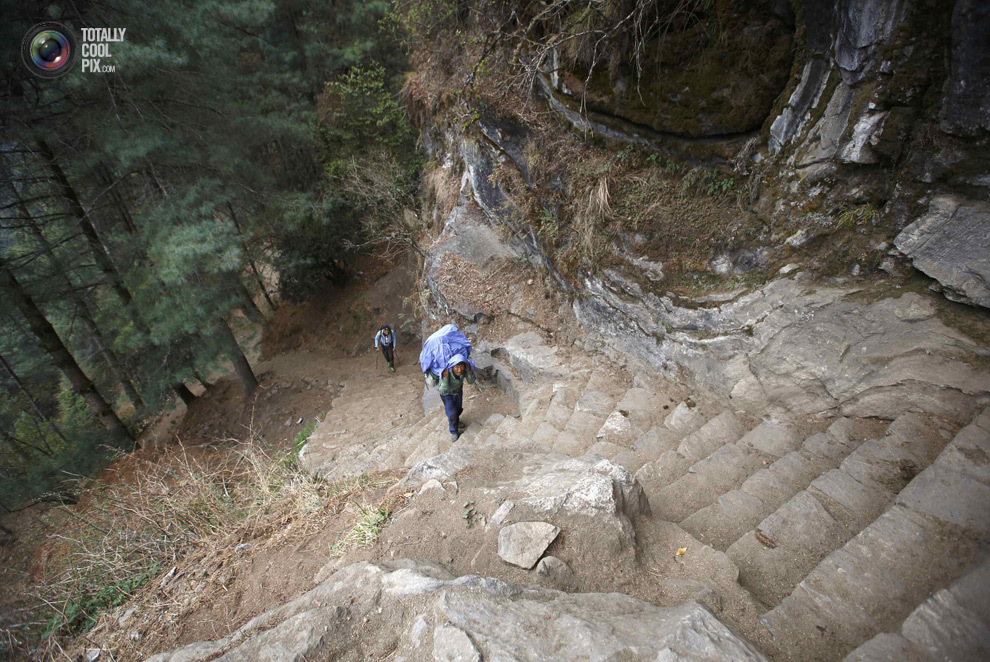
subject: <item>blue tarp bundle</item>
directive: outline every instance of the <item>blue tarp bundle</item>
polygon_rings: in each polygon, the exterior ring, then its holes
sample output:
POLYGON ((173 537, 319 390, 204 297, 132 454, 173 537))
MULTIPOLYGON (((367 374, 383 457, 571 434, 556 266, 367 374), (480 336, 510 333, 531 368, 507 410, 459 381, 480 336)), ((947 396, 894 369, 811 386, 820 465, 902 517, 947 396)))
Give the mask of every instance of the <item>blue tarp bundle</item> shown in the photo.
POLYGON ((453 324, 449 324, 442 327, 427 338, 423 345, 420 356, 420 365, 424 374, 429 371, 438 376, 446 369, 462 361, 467 361, 474 370, 474 364, 468 358, 472 348, 471 343, 461 331, 453 324))

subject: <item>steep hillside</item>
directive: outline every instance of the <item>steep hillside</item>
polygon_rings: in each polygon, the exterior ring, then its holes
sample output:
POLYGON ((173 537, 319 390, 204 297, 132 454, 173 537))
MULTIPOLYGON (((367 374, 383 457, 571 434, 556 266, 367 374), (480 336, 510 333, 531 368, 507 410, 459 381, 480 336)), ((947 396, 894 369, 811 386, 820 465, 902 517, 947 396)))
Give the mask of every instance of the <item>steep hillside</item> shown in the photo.
POLYGON ((978 660, 990 656, 990 514, 990 265, 988 11, 982 3, 867 1, 561 2, 416 2, 393 18, 410 34, 413 68, 404 93, 428 155, 419 207, 402 216, 420 219, 421 277, 408 293, 422 334, 453 321, 471 338, 479 380, 465 391, 465 433, 451 440, 436 391, 424 386, 409 354, 396 374, 373 380, 346 358, 334 360, 343 386, 293 461, 317 487, 318 512, 340 508, 341 486, 375 477, 374 503, 353 504, 354 528, 307 529, 321 562, 299 563, 290 597, 248 614, 127 654, 161 662, 274 659, 978 660))

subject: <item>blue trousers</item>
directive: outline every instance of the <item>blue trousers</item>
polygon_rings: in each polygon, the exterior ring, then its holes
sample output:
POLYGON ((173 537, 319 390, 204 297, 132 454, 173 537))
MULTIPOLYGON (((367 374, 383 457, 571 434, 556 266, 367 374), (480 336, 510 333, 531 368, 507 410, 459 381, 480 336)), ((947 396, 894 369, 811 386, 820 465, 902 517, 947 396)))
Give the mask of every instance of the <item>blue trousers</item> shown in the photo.
POLYGON ((456 393, 445 395, 440 395, 444 405, 445 413, 448 419, 449 429, 451 434, 458 434, 459 417, 463 410, 462 406, 463 398, 463 391, 457 391, 456 393))

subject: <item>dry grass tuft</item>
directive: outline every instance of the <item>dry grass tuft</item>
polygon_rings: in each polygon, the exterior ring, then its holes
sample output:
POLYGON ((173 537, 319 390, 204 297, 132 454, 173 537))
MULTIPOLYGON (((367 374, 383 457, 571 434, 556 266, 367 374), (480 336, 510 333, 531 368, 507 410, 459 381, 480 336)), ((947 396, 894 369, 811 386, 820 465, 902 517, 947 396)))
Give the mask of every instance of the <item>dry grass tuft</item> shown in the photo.
MULTIPOLYGON (((141 647, 116 626, 115 608, 127 603, 142 615, 143 644, 170 627, 183 602, 192 599, 185 577, 191 567, 220 568, 240 544, 250 542, 253 549, 271 549, 289 540, 314 535, 361 493, 394 482, 393 475, 375 480, 367 476, 334 485, 299 471, 290 454, 272 452, 257 442, 230 440, 223 452, 180 448, 170 456, 142 464, 125 478, 109 484, 103 481, 83 491, 79 506, 63 508, 72 525, 51 531, 46 579, 34 595, 33 639, 44 638, 34 655, 37 659, 66 659, 63 647, 76 635, 88 631, 87 640, 98 636, 104 645, 113 648, 115 659, 140 659, 141 647)), ((24 631, 0 631, 0 635, 23 643, 24 631)), ((377 523, 379 530, 388 515, 389 502, 373 510, 384 514, 377 523)))

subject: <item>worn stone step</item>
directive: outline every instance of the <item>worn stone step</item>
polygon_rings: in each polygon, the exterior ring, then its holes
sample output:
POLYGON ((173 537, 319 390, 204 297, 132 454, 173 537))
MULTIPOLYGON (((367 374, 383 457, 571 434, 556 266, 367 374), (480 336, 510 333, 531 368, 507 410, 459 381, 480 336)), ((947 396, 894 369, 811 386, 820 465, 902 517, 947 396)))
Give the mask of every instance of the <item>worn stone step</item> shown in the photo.
POLYGON ((659 458, 663 452, 675 449, 680 440, 680 436, 675 432, 661 425, 652 427, 641 435, 630 445, 631 449, 646 458, 647 462, 653 461, 659 458))
POLYGON ((686 474, 662 490, 656 497, 654 512, 667 519, 679 522, 698 510, 711 504, 726 491, 737 487, 753 473, 774 459, 792 450, 800 441, 789 425, 769 419, 748 432, 734 444, 726 444, 707 457, 692 465, 686 474))
MULTIPOLYGON (((791 650, 813 639, 841 656, 879 633, 893 630, 932 592, 961 576, 974 563, 987 558, 990 548, 990 460, 974 461, 975 458, 990 458, 990 409, 958 433, 933 464, 916 477, 899 495, 896 503, 846 544, 823 559, 786 597, 760 620, 791 650)), ((988 586, 977 588, 986 596, 988 586)))
POLYGON ((745 432, 741 423, 731 412, 726 411, 706 422, 681 440, 676 451, 664 451, 657 460, 644 464, 636 473, 637 478, 650 498, 682 476, 692 464, 715 451, 724 444, 737 441, 745 432))
POLYGON ((573 412, 573 406, 568 407, 555 401, 550 404, 544 417, 544 422, 558 429, 564 429, 573 412))
POLYGON ((724 411, 704 424, 696 430, 684 437, 678 446, 677 452, 686 458, 695 461, 708 456, 725 444, 737 441, 744 435, 746 431, 742 423, 732 412, 724 411))
POLYGON ((847 529, 831 516, 821 503, 806 491, 801 491, 761 522, 755 531, 748 531, 725 551, 740 569, 740 583, 769 606, 777 605, 794 588, 821 559, 848 539, 847 529))
POLYGON ((623 449, 610 459, 615 464, 621 466, 631 473, 635 474, 641 467, 649 461, 648 458, 631 449, 623 449))
POLYGON ((637 438, 642 434, 642 429, 638 426, 634 424, 628 415, 617 409, 609 414, 600 428, 595 435, 596 440, 622 445, 627 447, 637 438))
POLYGON ((663 420, 664 427, 682 436, 682 437, 693 432, 705 424, 706 420, 696 407, 692 407, 684 402, 680 402, 663 420))
POLYGON ((875 636, 858 647, 845 658, 845 662, 882 662, 887 660, 924 661, 935 659, 967 661, 980 661, 990 659, 990 601, 988 591, 990 587, 990 557, 985 557, 948 588, 939 590, 925 601, 906 618, 898 633, 885 632, 875 636))
POLYGON ((561 433, 570 433, 581 444, 579 448, 579 455, 583 454, 589 448, 596 442, 595 434, 605 420, 604 417, 588 412, 581 411, 573 413, 567 424, 563 429, 561 433))
POLYGON ((489 437, 493 435, 498 427, 506 417, 502 414, 496 414, 491 414, 485 421, 476 439, 475 445, 480 446, 486 445, 489 437))
POLYGON ((624 447, 613 443, 603 441, 598 441, 593 444, 585 451, 585 455, 596 455, 610 460, 619 453, 628 449, 624 447))
POLYGON ((645 464, 636 472, 635 476, 649 498, 653 495, 659 493, 662 489, 676 480, 690 467, 693 461, 674 451, 666 451, 656 460, 645 464))
POLYGON ((718 549, 724 550, 805 487, 825 470, 835 466, 856 447, 856 442, 850 439, 853 424, 847 419, 838 419, 831 424, 826 432, 813 435, 804 441, 800 449, 789 453, 747 478, 740 488, 720 496, 717 501, 682 520, 681 524, 684 528, 718 549), (809 447, 814 448, 816 452, 810 452, 809 447))
POLYGON ((560 432, 560 430, 548 422, 543 421, 530 436, 534 443, 538 444, 547 448, 552 448, 554 442, 560 432))
POLYGON ((520 424, 519 420, 512 416, 505 416, 494 431, 501 436, 507 438, 515 434, 516 431, 520 424))
POLYGON ((948 432, 928 423, 916 414, 906 414, 892 422, 883 438, 865 442, 849 455, 837 469, 828 472, 811 483, 808 491, 818 499, 835 518, 845 524, 853 535, 881 514, 894 495, 898 494, 922 469, 929 465, 948 440, 940 434, 948 432))
POLYGON ((611 413, 615 400, 604 392, 591 389, 585 389, 574 408, 574 414, 584 412, 593 414, 603 419, 611 413))
POLYGON ((793 590, 794 586, 827 555, 848 540, 877 517, 892 503, 895 496, 920 469, 917 463, 929 461, 945 441, 935 429, 915 414, 905 414, 894 421, 882 438, 865 442, 849 455, 838 468, 815 480, 809 488, 799 493, 760 523, 755 532, 745 534, 727 549, 727 553, 740 567, 740 582, 768 605, 775 605, 793 590), (768 538, 774 546, 768 549, 765 544, 768 538))
POLYGON ((689 467, 688 472, 650 497, 650 503, 654 514, 670 521, 679 522, 698 510, 710 504, 726 491, 739 486, 747 477, 766 463, 768 456, 757 452, 742 444, 726 444, 708 457, 695 463, 689 467))
POLYGON ((564 430, 559 433, 554 440, 551 447, 553 452, 576 458, 581 456, 589 444, 587 438, 580 438, 570 431, 564 430))
POLYGON ((794 430, 793 426, 788 422, 770 419, 763 421, 747 433, 739 440, 738 444, 751 448, 769 457, 780 458, 797 449, 802 444, 802 439, 794 430))
POLYGON ((648 389, 638 387, 634 387, 627 390, 615 406, 615 410, 627 416, 632 424, 641 429, 649 429, 655 424, 659 413, 664 411, 658 408, 657 395, 648 389))

